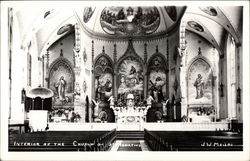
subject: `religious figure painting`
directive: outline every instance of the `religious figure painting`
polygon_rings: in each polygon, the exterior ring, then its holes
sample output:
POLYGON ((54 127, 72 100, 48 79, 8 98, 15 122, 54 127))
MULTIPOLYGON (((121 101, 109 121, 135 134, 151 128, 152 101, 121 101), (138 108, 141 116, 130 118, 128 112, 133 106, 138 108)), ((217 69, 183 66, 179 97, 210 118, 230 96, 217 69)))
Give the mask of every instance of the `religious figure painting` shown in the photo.
POLYGON ((154 101, 159 103, 163 101, 164 101, 164 97, 166 97, 166 75, 163 70, 159 70, 159 71, 152 70, 149 75, 149 79, 148 88, 149 95, 153 97, 154 101))
POLYGON ((206 62, 202 59, 197 59, 190 67, 188 73, 188 103, 191 104, 207 104, 211 105, 212 103, 212 81, 213 75, 212 70, 208 63, 206 62))
POLYGON ((73 91, 74 93, 73 84, 73 75, 71 71, 68 66, 64 63, 61 62, 57 64, 51 69, 50 74, 49 80, 50 80, 49 88, 52 89, 55 95, 54 97, 55 103, 55 105, 68 105, 72 103, 73 103, 73 91))
POLYGON ((130 93, 132 93, 135 97, 135 102, 137 103, 141 101, 142 101, 143 93, 143 71, 141 66, 140 63, 135 60, 131 58, 124 60, 121 64, 119 68, 118 75, 119 73, 118 92, 118 100, 124 102, 127 94, 130 93))
POLYGON ((86 7, 84 8, 83 17, 83 21, 86 23, 89 21, 93 14, 95 10, 95 7, 86 7))
POLYGON ((112 96, 113 92, 112 90, 113 84, 113 77, 111 73, 104 73, 100 75, 96 75, 95 82, 95 93, 97 102, 99 100, 104 101, 108 101, 108 99, 112 96))
POLYGON ((155 7, 141 7, 137 6, 139 7, 107 7, 102 11, 100 19, 101 25, 104 31, 109 34, 114 35, 132 35, 130 34, 137 35, 150 34, 156 31, 159 26, 160 22, 160 15, 158 9, 155 7))

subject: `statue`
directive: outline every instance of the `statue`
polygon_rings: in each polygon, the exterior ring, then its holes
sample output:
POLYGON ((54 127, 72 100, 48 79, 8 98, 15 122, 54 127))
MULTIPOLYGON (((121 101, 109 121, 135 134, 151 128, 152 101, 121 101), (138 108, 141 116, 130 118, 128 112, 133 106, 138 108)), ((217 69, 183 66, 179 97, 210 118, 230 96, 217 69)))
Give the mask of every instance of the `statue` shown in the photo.
POLYGON ((110 102, 110 106, 114 106, 114 97, 113 96, 109 96, 111 97, 107 100, 110 102))
POLYGON ((67 82, 65 81, 63 76, 62 75, 56 85, 57 92, 58 94, 59 100, 65 100, 65 90, 67 82))
POLYGON ((147 105, 151 105, 152 104, 152 100, 154 100, 154 99, 150 94, 149 97, 147 99, 147 105))
POLYGON ((197 77, 194 83, 195 88, 196 86, 196 99, 202 98, 203 96, 204 82, 203 82, 201 74, 198 74, 198 79, 197 77))
POLYGON ((100 102, 96 101, 93 99, 92 98, 92 102, 94 106, 94 111, 93 109, 94 112, 93 117, 96 117, 94 118, 98 117, 98 113, 99 107, 100 102))

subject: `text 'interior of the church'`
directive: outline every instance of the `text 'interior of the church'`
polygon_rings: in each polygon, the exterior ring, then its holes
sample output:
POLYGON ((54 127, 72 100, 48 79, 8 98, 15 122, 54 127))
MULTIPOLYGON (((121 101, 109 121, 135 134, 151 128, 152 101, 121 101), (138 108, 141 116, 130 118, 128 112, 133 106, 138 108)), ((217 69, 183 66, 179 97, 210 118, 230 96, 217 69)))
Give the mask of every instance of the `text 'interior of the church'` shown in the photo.
POLYGON ((8 99, 5 106, 8 110, 9 151, 243 151, 243 117, 242 98, 243 54, 242 50, 243 6, 171 6, 166 4, 165 6, 87 6, 63 9, 58 8, 52 9, 45 8, 9 7, 7 11, 8 44, 7 59, 8 77, 6 81, 8 99))

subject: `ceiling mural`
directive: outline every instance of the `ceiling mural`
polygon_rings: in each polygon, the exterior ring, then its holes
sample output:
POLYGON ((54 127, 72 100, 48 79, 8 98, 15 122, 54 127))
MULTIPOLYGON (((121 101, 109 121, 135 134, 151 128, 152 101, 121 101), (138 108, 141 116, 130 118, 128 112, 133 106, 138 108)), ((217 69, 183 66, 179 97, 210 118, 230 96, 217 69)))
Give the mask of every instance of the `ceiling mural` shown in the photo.
POLYGON ((102 27, 105 32, 112 35, 141 35, 150 34, 156 31, 159 26, 160 22, 160 15, 158 9, 155 7, 105 7, 101 14, 100 21, 102 27))
POLYGON ((65 33, 68 33, 74 29, 73 25, 71 24, 67 24, 63 26, 58 30, 57 35, 61 35, 65 33))
POLYGON ((165 9, 169 16, 172 20, 172 21, 176 21, 177 19, 177 11, 175 6, 165 6, 165 9))
POLYGON ((83 17, 83 21, 86 23, 89 21, 93 14, 95 10, 95 7, 86 7, 84 8, 83 17))
POLYGON ((211 16, 217 16, 217 12, 215 8, 211 6, 206 6, 208 7, 199 7, 202 11, 211 16))
POLYGON ((188 25, 193 29, 199 32, 204 32, 204 30, 202 26, 196 22, 194 21, 188 21, 188 25))

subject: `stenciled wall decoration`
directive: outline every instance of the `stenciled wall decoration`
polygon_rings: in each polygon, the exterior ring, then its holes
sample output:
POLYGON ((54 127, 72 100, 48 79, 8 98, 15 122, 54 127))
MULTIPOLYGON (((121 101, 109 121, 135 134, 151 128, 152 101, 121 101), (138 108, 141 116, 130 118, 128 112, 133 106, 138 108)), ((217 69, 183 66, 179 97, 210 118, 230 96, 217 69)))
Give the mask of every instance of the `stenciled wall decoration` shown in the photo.
POLYGON ((194 21, 189 21, 187 22, 190 27, 199 32, 204 32, 204 30, 202 26, 196 22, 194 21))
POLYGON ((142 65, 136 60, 131 57, 126 58, 128 59, 123 60, 118 68, 118 102, 124 102, 128 93, 132 93, 133 94, 135 98, 135 102, 137 103, 143 100, 143 79, 144 81, 142 65))
POLYGON ((188 83, 188 104, 191 105, 212 105, 212 100, 213 96, 212 89, 212 83, 213 75, 212 70, 210 66, 204 59, 200 58, 197 58, 190 66, 188 72, 188 77, 187 75, 188 83))
POLYGON ((93 14, 95 10, 95 7, 85 7, 83 13, 83 21, 86 23, 89 21, 93 14))
POLYGON ((160 15, 158 9, 155 7, 105 7, 101 14, 100 21, 102 27, 105 32, 112 35, 141 35, 150 34, 156 31, 160 23, 160 15))
POLYGON ((113 74, 112 63, 106 56, 102 56, 98 58, 95 64, 95 100, 100 101, 107 101, 113 94, 113 74))
POLYGON ((74 83, 74 74, 70 65, 69 62, 65 61, 65 58, 60 58, 54 63, 52 63, 49 74, 49 88, 54 91, 55 96, 54 94, 55 105, 69 105, 72 103, 73 103, 74 83))

